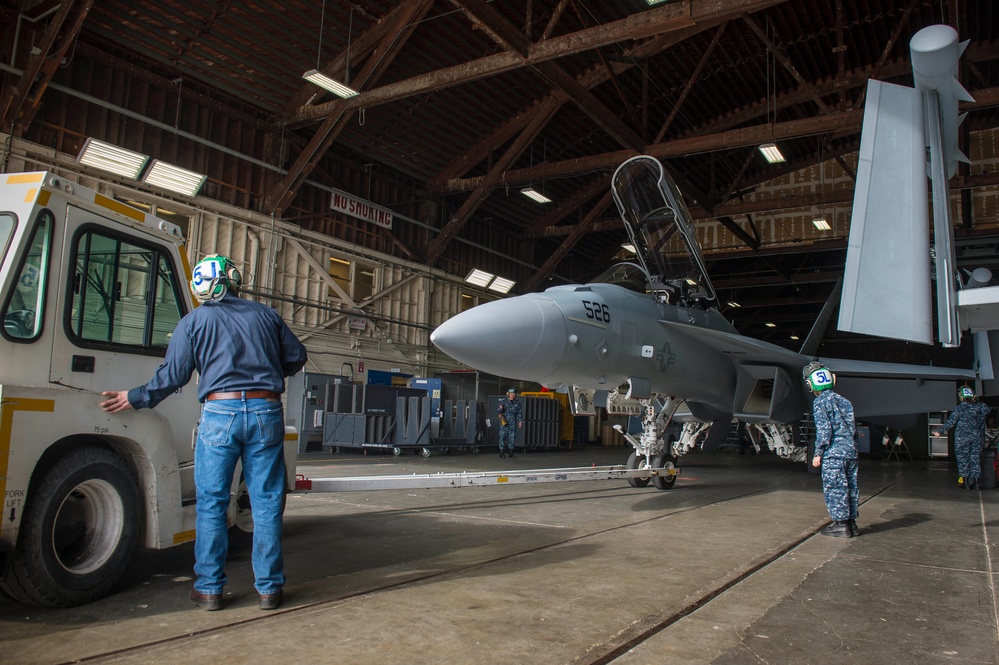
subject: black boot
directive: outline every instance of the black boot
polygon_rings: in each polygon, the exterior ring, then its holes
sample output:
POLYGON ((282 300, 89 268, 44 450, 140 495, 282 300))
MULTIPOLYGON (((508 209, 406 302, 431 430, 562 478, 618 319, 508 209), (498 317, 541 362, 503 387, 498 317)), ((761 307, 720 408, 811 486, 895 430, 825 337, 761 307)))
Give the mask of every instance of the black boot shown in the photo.
POLYGON ((859 529, 856 523, 855 519, 849 519, 847 522, 849 527, 850 537, 855 537, 859 535, 859 529))
POLYGON ((512 449, 511 450, 509 454, 510 459, 511 458, 515 458, 516 457, 512 449))
POLYGON ((835 521, 821 530, 821 533, 828 536, 848 538, 852 536, 851 530, 847 521, 835 521))
POLYGON ((501 458, 505 458, 506 456, 505 452, 502 449, 499 454, 500 459, 501 458))
POLYGON ((966 484, 969 490, 979 490, 978 478, 970 478, 966 480, 966 484))
POLYGON ((967 489, 967 481, 964 477, 959 477, 958 481, 958 485, 960 489, 967 489))

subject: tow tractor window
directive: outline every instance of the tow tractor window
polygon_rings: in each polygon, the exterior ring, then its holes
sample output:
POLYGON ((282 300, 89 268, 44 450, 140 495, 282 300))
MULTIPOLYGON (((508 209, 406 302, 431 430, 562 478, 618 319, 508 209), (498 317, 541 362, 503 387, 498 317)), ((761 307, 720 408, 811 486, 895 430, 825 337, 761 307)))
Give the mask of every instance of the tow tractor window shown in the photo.
POLYGON ((12 214, 8 213, 0 213, 0 260, 5 255, 7 250, 9 241, 16 225, 16 220, 12 214))
POLYGON ((179 303, 177 278, 166 253, 156 248, 134 244, 125 239, 92 230, 78 236, 75 246, 76 269, 71 297, 71 332, 84 345, 120 345, 148 352, 162 353, 168 344, 171 335, 183 312, 179 303))
POLYGON ((45 287, 50 255, 51 234, 53 219, 50 211, 44 210, 40 213, 32 235, 28 250, 16 275, 16 284, 3 308, 4 336, 14 341, 29 341, 37 339, 42 329, 44 319, 45 287))

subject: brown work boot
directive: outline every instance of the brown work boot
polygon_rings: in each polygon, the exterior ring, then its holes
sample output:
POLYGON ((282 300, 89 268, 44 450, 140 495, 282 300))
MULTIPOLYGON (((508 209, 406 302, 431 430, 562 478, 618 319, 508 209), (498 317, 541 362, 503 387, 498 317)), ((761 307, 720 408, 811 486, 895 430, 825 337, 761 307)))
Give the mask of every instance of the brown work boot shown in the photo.
POLYGON ((196 606, 205 611, 216 611, 222 608, 222 593, 202 593, 192 588, 189 595, 190 601, 196 606))
POLYGON ((282 589, 277 589, 275 592, 267 594, 259 594, 260 602, 258 607, 262 610, 274 610, 279 608, 283 601, 283 593, 282 589))

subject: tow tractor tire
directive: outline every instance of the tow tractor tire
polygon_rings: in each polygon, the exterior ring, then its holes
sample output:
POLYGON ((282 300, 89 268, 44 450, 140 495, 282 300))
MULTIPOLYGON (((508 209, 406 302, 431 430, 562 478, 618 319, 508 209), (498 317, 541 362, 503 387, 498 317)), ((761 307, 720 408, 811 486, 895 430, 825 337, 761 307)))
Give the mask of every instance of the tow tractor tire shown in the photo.
POLYGON ((72 607, 92 601, 106 594, 123 573, 139 538, 141 505, 136 474, 120 455, 108 449, 86 446, 71 450, 34 482, 23 513, 17 545, 11 553, 10 569, 0 583, 5 592, 20 602, 49 607, 72 607))
MULTIPOLYGON (((636 469, 641 468, 644 464, 644 455, 640 458, 636 452, 632 452, 629 457, 626 465, 628 469, 636 469)), ((630 486, 637 488, 647 487, 652 477, 631 477, 627 479, 630 486)))
MULTIPOLYGON (((658 468, 672 469, 676 468, 678 460, 668 452, 663 452, 653 458, 652 463, 653 467, 658 468)), ((666 490, 670 489, 675 485, 676 475, 666 475, 662 476, 658 475, 652 478, 653 486, 660 490, 666 490)))

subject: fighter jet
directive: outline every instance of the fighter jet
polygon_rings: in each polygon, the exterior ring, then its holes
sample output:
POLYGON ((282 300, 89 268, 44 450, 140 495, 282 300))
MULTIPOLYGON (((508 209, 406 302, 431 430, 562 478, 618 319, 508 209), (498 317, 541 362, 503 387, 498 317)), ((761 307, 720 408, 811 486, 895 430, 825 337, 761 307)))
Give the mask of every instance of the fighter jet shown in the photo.
MULTIPOLYGON (((688 210, 676 185, 656 158, 638 155, 619 166, 612 179, 612 195, 637 255, 637 262, 618 263, 588 284, 564 285, 484 304, 450 318, 432 333, 431 340, 440 350, 467 366, 496 375, 540 383, 551 389, 571 392, 578 412, 627 400, 641 404, 642 430, 640 437, 625 436, 634 449, 628 461, 629 468, 671 468, 714 421, 728 426, 735 419, 756 426, 777 454, 804 461, 805 448, 794 445, 792 427, 803 419, 810 402, 801 371, 814 357, 820 334, 815 328, 800 353, 742 335, 721 315, 688 210), (674 419, 685 421, 679 441, 667 436, 667 425, 674 419)), ((974 371, 967 370, 819 358, 837 377, 836 390, 853 402, 858 419, 946 410, 954 407, 956 382, 975 379, 974 371)), ((673 485, 674 475, 651 478, 661 490, 673 485)))

